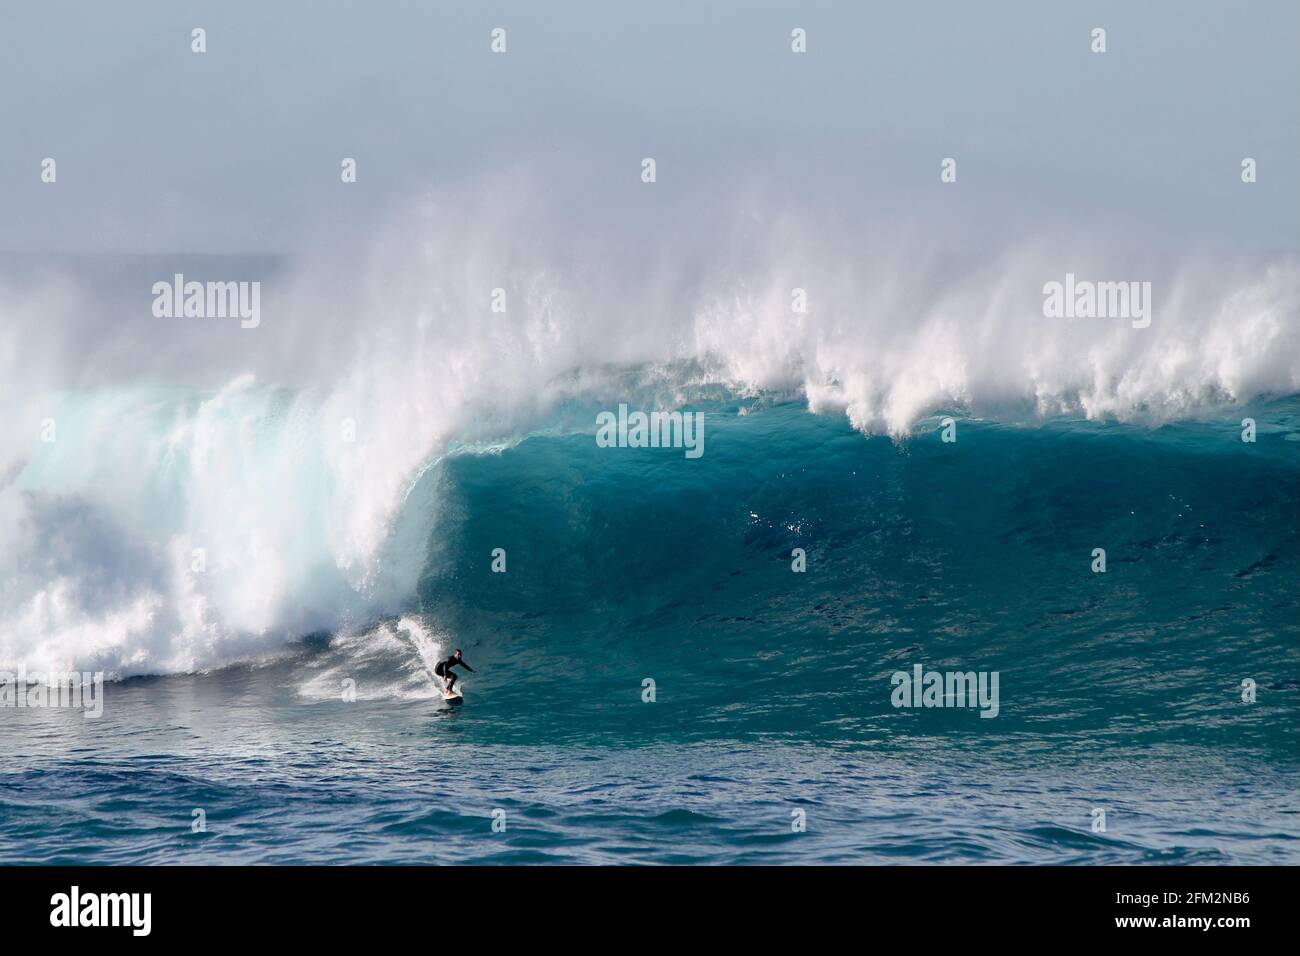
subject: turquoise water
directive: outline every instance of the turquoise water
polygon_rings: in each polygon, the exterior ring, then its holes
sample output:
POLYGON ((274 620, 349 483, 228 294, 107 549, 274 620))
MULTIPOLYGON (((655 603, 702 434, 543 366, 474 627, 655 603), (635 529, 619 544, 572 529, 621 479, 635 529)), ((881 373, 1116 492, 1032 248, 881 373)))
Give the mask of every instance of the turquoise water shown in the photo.
POLYGON ((102 719, 55 711, 0 711, 0 860, 7 862, 628 862, 669 863, 1022 862, 1026 863, 1299 862, 1300 711, 1300 415, 1290 399, 1217 421, 1150 428, 1109 423, 1056 422, 1030 427, 959 420, 956 443, 944 444, 932 419, 901 443, 854 433, 841 418, 809 415, 801 405, 706 404, 706 455, 689 461, 679 449, 604 449, 560 426, 498 451, 450 455, 435 471, 440 513, 423 575, 401 618, 310 637, 281 655, 202 674, 136 678, 108 685, 102 719), (977 708, 894 708, 890 675, 919 665, 944 671, 999 672, 998 716, 982 719, 977 708), (433 693, 411 630, 469 660, 464 707, 450 711, 433 693), (1241 443, 1239 419, 1249 413, 1261 422, 1257 443, 1241 443), (506 549, 507 573, 491 572, 492 549, 506 549), (1107 572, 1092 573, 1093 548, 1106 549, 1107 572), (791 571, 792 549, 806 551, 807 572, 791 571), (1242 702, 1242 680, 1254 680, 1258 699, 1242 702), (204 811, 206 832, 191 832, 195 808, 204 811), (1094 810, 1105 809, 1105 832, 1093 832, 1094 810))

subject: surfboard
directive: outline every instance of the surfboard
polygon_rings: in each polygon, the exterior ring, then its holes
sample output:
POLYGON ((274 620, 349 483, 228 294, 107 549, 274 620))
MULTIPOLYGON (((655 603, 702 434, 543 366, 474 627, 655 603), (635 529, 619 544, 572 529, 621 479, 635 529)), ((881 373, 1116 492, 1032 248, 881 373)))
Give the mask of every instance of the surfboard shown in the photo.
POLYGON ((463 695, 459 692, 448 693, 446 690, 442 690, 442 698, 450 705, 457 705, 463 703, 463 695))

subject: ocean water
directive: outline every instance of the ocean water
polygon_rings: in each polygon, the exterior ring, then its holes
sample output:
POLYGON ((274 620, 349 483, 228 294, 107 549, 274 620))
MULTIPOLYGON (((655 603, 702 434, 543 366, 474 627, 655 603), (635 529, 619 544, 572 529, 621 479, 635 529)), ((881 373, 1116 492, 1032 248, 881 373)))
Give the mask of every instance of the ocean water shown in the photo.
MULTIPOLYGON (((592 404, 565 402, 540 426, 505 443, 453 443, 404 487, 402 512, 367 583, 388 605, 326 606, 326 594, 289 583, 299 630, 278 642, 222 645, 223 660, 210 664, 218 630, 191 630, 182 649, 151 638, 108 640, 44 660, 110 669, 101 718, 59 709, 0 710, 0 861, 38 863, 1300 863, 1300 408, 1294 398, 1246 404, 1162 425, 1072 418, 973 420, 955 409, 957 441, 941 441, 941 410, 901 436, 865 436, 840 414, 809 414, 806 401, 703 390, 685 404, 705 414, 705 452, 596 447, 592 404), (918 666, 999 674, 998 710, 893 707, 891 674, 918 666), (449 708, 434 690, 426 664, 458 646, 470 664, 463 707, 449 708), (1258 420, 1258 441, 1241 442, 1241 418, 1258 420), (1093 573, 1093 549, 1106 549, 1106 572, 1093 573), (506 549, 506 573, 491 570, 495 548, 506 549), (807 571, 792 571, 792 550, 804 549, 807 571), (1254 681, 1256 700, 1242 701, 1243 680, 1254 681)), ((47 526, 63 528, 68 551, 92 539, 117 555, 88 586, 127 616, 146 566, 123 533, 45 502, 47 526)), ((300 485, 281 506, 328 511, 330 494, 300 485)), ((67 464, 32 462, 23 480, 48 490, 67 464)), ((51 541, 39 567, 53 581, 75 561, 51 541)), ((207 596, 233 616, 253 577, 241 589, 207 596)), ((86 628, 61 632, 54 651, 88 638, 86 628)), ((154 496, 169 482, 167 460, 157 460, 154 496)))

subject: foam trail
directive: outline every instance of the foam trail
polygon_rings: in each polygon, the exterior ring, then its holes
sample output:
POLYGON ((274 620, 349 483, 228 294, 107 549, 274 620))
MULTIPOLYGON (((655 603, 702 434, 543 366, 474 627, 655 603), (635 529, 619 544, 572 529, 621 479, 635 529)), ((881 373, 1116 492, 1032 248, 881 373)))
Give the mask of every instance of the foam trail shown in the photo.
POLYGON ((403 616, 396 625, 398 632, 405 632, 416 650, 428 673, 429 679, 437 685, 438 679, 434 673, 434 668, 443 655, 443 649, 442 644, 435 640, 418 620, 409 616, 403 616))
POLYGON ((440 697, 437 684, 431 673, 440 653, 440 645, 416 618, 405 616, 396 621, 383 621, 376 626, 333 637, 325 653, 308 657, 302 665, 312 675, 298 685, 296 692, 302 699, 318 701, 348 699, 360 700, 433 699, 440 697), (418 654, 410 654, 413 645, 418 654))

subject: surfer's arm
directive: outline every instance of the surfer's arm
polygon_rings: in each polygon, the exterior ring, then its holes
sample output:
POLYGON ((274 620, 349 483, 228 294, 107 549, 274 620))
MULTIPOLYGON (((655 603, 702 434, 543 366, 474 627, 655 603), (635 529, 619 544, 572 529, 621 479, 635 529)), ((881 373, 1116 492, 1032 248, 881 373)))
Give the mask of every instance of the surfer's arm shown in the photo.
POLYGON ((473 668, 471 667, 465 662, 462 659, 459 663, 469 672, 473 672, 473 668))

